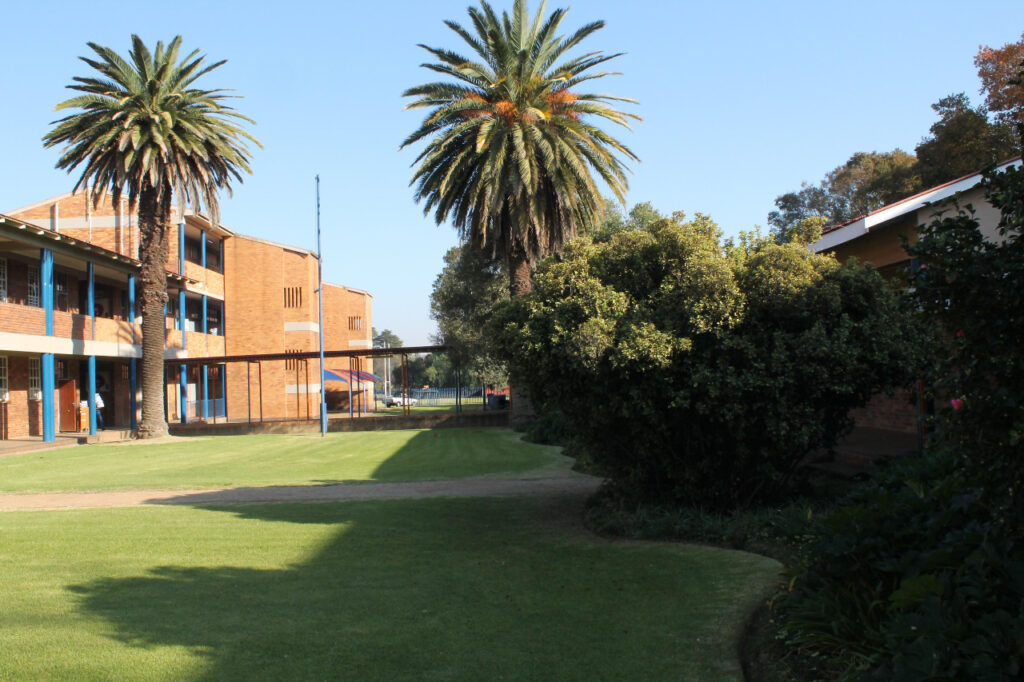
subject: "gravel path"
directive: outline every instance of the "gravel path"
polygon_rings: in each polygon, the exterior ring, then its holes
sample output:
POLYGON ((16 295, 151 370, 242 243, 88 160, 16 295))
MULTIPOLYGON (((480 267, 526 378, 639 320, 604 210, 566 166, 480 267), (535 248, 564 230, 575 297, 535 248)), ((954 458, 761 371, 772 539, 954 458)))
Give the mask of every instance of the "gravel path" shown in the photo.
POLYGON ((575 475, 570 477, 506 479, 469 479, 384 483, 371 482, 346 484, 280 486, 184 490, 133 490, 86 492, 0 493, 0 511, 102 508, 166 505, 202 506, 208 505, 295 502, 318 502, 381 499, 399 499, 445 497, 498 497, 560 493, 589 494, 597 490, 601 480, 595 477, 575 475))

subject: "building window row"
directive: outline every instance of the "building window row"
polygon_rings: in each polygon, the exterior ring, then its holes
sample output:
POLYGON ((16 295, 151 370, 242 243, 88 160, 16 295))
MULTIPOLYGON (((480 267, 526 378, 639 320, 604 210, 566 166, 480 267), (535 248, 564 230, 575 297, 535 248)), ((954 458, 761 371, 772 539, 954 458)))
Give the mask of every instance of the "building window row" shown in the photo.
POLYGON ((297 308, 302 307, 302 287, 284 287, 284 308, 297 308))
POLYGON ((348 330, 362 330, 362 316, 348 316, 348 330))

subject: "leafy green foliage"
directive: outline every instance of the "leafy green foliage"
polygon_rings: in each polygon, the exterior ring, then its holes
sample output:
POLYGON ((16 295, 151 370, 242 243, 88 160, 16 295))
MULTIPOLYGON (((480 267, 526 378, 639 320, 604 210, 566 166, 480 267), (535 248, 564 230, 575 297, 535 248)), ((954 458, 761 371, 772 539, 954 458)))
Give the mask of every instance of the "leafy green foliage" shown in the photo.
POLYGON ((1024 337, 1024 172, 1012 167, 1004 173, 989 175, 983 183, 988 201, 1001 211, 998 241, 985 241, 970 208, 932 222, 922 230, 918 243, 907 248, 922 264, 914 279, 916 304, 942 328, 946 341, 930 379, 942 408, 942 438, 956 449, 964 467, 986 473, 994 494, 1012 496, 1016 510, 1024 510, 1024 337))
POLYGON ((504 363, 494 358, 486 329, 486 323, 499 305, 509 298, 507 278, 497 262, 491 260, 478 250, 462 245, 451 249, 444 255, 445 266, 434 282, 431 298, 431 316, 438 324, 437 341, 448 346, 447 356, 450 364, 459 366, 465 374, 463 383, 476 385, 485 384, 506 385, 507 373, 504 363))
POLYGON ((1024 504, 1021 493, 1024 482, 1024 358, 1020 352, 1024 332, 1024 240, 1024 172, 1012 169, 985 177, 987 199, 1001 211, 998 242, 985 241, 969 206, 938 218, 922 229, 916 245, 906 247, 922 266, 915 274, 912 301, 944 334, 930 378, 940 408, 924 459, 896 464, 868 484, 827 520, 818 542, 811 547, 784 607, 788 641, 808 652, 828 655, 837 674, 883 680, 1019 680, 1024 664, 1024 504))
POLYGON ((907 375, 911 346, 905 337, 906 319, 894 293, 874 270, 812 254, 803 246, 757 242, 749 252, 724 248, 717 239, 717 226, 704 217, 682 225, 666 219, 650 230, 623 232, 600 244, 584 238, 572 242, 560 260, 549 259, 538 268, 535 293, 507 305, 496 323, 498 341, 513 371, 527 382, 531 396, 547 409, 560 409, 573 439, 624 498, 649 502, 696 505, 720 511, 776 498, 790 490, 795 468, 810 450, 833 443, 848 425, 847 411, 907 375))
POLYGON ((439 224, 450 219, 467 242, 506 264, 515 296, 530 289, 530 268, 536 259, 560 250, 567 240, 596 226, 604 203, 593 176, 598 176, 621 202, 627 189, 626 169, 620 157, 636 160, 633 151, 590 122, 599 119, 628 127, 628 119, 638 117, 618 111, 613 104, 634 101, 609 95, 578 92, 578 85, 611 74, 592 70, 617 56, 594 51, 574 58, 566 54, 605 24, 598 20, 565 37, 557 33, 567 11, 559 8, 545 18, 545 2, 531 19, 525 0, 515 0, 512 11, 498 16, 488 3, 468 8, 472 30, 450 21, 446 24, 469 45, 476 58, 468 58, 444 49, 424 47, 438 62, 423 66, 449 79, 408 89, 403 96, 415 98, 408 108, 429 110, 421 126, 403 142, 403 147, 430 139, 416 160, 415 196, 439 224))
POLYGON ((842 165, 829 172, 818 185, 803 184, 800 190, 784 194, 775 199, 776 210, 769 213, 768 222, 777 233, 777 241, 784 243, 787 229, 805 219, 813 217, 824 218, 827 225, 843 223, 923 189, 914 156, 896 148, 893 152, 856 152, 842 165))
POLYGON ((1019 678, 1024 655, 1020 640, 1024 631, 1024 543, 1003 524, 1004 509, 959 470, 954 457, 933 450, 926 459, 899 463, 847 500, 845 506, 827 519, 784 604, 785 636, 798 648, 831 658, 832 669, 851 678, 863 675, 879 680, 1006 680, 1019 678))
POLYGON ((960 93, 943 98, 931 106, 939 116, 939 120, 930 127, 930 134, 916 147, 920 176, 926 188, 973 173, 1018 154, 1018 139, 1013 125, 1007 123, 991 122, 984 107, 972 108, 965 94, 960 93))

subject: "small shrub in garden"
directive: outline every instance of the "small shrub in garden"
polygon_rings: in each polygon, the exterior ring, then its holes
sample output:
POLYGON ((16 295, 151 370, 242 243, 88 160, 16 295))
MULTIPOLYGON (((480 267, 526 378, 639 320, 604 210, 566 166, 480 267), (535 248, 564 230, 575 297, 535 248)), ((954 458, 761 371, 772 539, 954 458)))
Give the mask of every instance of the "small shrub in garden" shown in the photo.
POLYGON ((550 259, 538 266, 534 292, 509 303, 498 315, 494 335, 513 373, 524 378, 532 398, 544 409, 560 409, 570 438, 624 499, 645 503, 695 506, 718 512, 778 500, 792 489, 796 467, 812 449, 832 445, 849 425, 848 410, 865 403, 872 393, 904 381, 916 344, 907 337, 908 319, 894 292, 873 269, 812 254, 802 245, 756 241, 743 250, 725 248, 705 218, 683 225, 667 219, 646 230, 624 232, 598 244, 584 238, 571 243, 560 260, 550 259))

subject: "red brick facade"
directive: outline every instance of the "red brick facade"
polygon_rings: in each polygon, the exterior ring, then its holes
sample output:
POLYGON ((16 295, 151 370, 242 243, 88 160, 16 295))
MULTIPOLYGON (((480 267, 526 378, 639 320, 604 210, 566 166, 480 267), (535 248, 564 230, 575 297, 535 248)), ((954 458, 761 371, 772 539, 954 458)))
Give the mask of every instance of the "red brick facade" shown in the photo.
MULTIPOLYGON (((309 251, 231 233, 195 214, 172 218, 167 268, 169 275, 165 345, 169 356, 197 357, 318 350, 317 257, 309 251), (179 221, 184 221, 184 252, 181 248, 179 221), (179 312, 181 291, 185 292, 185 309, 179 312), (205 297, 207 317, 201 315, 205 297)), ((95 245, 133 259, 137 257, 138 237, 137 215, 129 212, 126 200, 117 208, 106 198, 94 208, 83 194, 61 196, 11 213, 14 218, 62 235, 64 244, 80 243, 81 256, 64 254, 54 265, 53 338, 104 342, 122 357, 97 357, 107 424, 126 426, 131 420, 128 348, 138 352, 142 326, 131 322, 127 275, 115 269, 95 267, 95 318, 86 314, 88 250, 95 245)), ((319 412, 318 363, 279 361, 251 367, 248 373, 244 364, 229 365, 226 377, 228 419, 258 418, 261 406, 264 420, 314 416, 319 412)), ((325 288, 325 347, 331 351, 371 346, 371 299, 367 293, 328 284, 325 288)), ((0 244, 0 258, 7 257, 7 300, 0 300, 0 333, 46 336, 45 312, 35 301, 29 306, 29 271, 40 266, 29 248, 5 254, 0 244)), ((41 433, 41 401, 28 396, 28 359, 33 356, 23 340, 9 351, 9 437, 41 433)), ((202 369, 189 367, 184 385, 191 419, 202 412, 195 400, 202 398, 202 369)), ((84 400, 87 396, 83 385, 85 356, 55 354, 84 400)), ((169 419, 179 419, 181 392, 178 366, 171 365, 168 372, 167 403, 169 419)), ((224 399, 218 367, 209 366, 206 395, 212 400, 224 399)), ((327 390, 348 400, 348 385, 331 381, 327 390)), ((368 385, 366 401, 372 399, 372 386, 368 385)), ((349 369, 347 358, 338 368, 349 369)))

